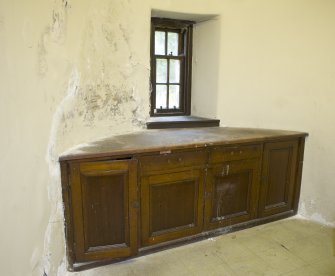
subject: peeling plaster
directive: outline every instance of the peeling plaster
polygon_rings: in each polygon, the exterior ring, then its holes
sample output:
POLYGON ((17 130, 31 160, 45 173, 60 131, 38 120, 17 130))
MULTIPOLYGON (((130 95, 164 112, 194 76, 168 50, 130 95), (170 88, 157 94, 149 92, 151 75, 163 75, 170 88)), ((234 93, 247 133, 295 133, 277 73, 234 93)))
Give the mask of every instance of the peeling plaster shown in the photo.
POLYGON ((67 15, 68 1, 66 1, 62 0, 62 2, 57 0, 55 0, 54 4, 54 8, 52 12, 52 22, 50 32, 50 36, 51 40, 57 43, 63 43, 65 39, 66 35, 67 15))
POLYGON ((302 201, 300 201, 298 213, 301 216, 305 219, 313 221, 323 225, 335 228, 335 221, 328 221, 322 214, 315 212, 310 212, 307 210, 315 210, 316 203, 315 199, 314 199, 307 201, 308 200, 302 201))
POLYGON ((47 36, 49 32, 49 29, 46 29, 42 35, 39 42, 38 43, 38 54, 37 52, 38 58, 38 62, 37 67, 38 73, 41 77, 45 76, 48 71, 48 67, 46 57, 47 54, 45 46, 45 36, 47 36))
MULTIPOLYGON (((53 275, 65 275, 67 264, 65 253, 65 243, 64 224, 60 169, 58 161, 59 154, 70 147, 82 143, 113 135, 133 132, 145 128, 145 123, 149 113, 149 93, 147 85, 149 81, 150 69, 147 64, 141 64, 142 57, 133 51, 134 41, 132 28, 129 22, 127 3, 115 1, 102 3, 87 11, 80 34, 75 41, 68 41, 74 38, 66 35, 71 29, 66 9, 71 8, 70 1, 60 0, 55 0, 51 14, 50 24, 43 29, 37 42, 37 75, 42 79, 48 80, 57 69, 58 64, 54 64, 55 54, 59 51, 66 54, 68 45, 78 45, 76 57, 65 57, 71 60, 61 60, 60 64, 71 64, 72 72, 62 76, 54 76, 62 80, 68 78, 68 84, 59 90, 59 95, 65 94, 64 98, 59 99, 57 94, 50 94, 51 103, 53 112, 46 156, 50 178, 48 185, 48 197, 51 208, 50 218, 45 233, 43 258, 39 265, 42 274, 53 275), (148 82, 142 82, 146 78, 148 82), (147 93, 147 98, 143 97, 147 93)), ((33 252, 32 265, 36 263, 33 252)))
POLYGON ((64 256, 62 261, 59 267, 58 268, 57 272, 57 276, 63 276, 67 274, 67 267, 66 262, 67 264, 66 257, 64 256))
MULTIPOLYGON (((60 174, 58 160, 58 154, 56 146, 57 146, 57 134, 59 127, 64 119, 64 111, 66 106, 70 105, 74 102, 76 97, 78 93, 78 89, 80 82, 80 77, 78 72, 76 68, 72 71, 68 86, 67 94, 58 106, 53 116, 49 138, 49 142, 48 147, 46 159, 47 163, 48 163, 50 176, 53 177, 59 178, 60 174)), ((54 194, 52 189, 49 189, 48 197, 50 201, 54 194)))
POLYGON ((67 1, 60 1, 54 0, 54 7, 52 12, 51 21, 50 25, 46 26, 40 37, 38 44, 37 51, 38 58, 37 69, 39 76, 43 77, 47 74, 48 70, 47 51, 47 44, 50 43, 60 44, 64 43, 66 36, 66 32, 67 14, 66 10, 67 5, 67 1))
POLYGON ((32 255, 30 259, 30 263, 31 265, 32 271, 35 271, 39 269, 40 259, 41 253, 38 251, 40 251, 39 248, 35 247, 33 251, 32 255))
POLYGON ((145 116, 138 114, 142 112, 142 110, 139 106, 140 101, 135 88, 129 87, 126 85, 115 85, 104 81, 93 84, 83 84, 78 90, 78 94, 73 105, 66 107, 62 116, 61 124, 62 136, 66 136, 74 130, 78 125, 82 125, 86 127, 92 127, 98 123, 109 121, 113 124, 124 121, 130 121, 136 127, 143 128, 146 118, 145 116))
MULTIPOLYGON (((67 94, 58 106, 53 116, 49 138, 49 142, 47 150, 46 161, 48 163, 50 178, 51 176, 51 182, 48 187, 48 197, 52 207, 49 221, 45 235, 44 246, 44 252, 43 265, 45 273, 48 275, 52 269, 53 262, 52 261, 54 257, 60 257, 58 256, 53 256, 53 250, 52 246, 54 246, 55 223, 60 222, 63 229, 63 209, 61 189, 61 181, 60 170, 58 160, 57 140, 59 127, 64 117, 64 111, 65 107, 72 104, 77 94, 80 81, 80 77, 77 69, 73 69, 68 86, 67 94)), ((64 245, 63 252, 65 252, 64 231, 61 231, 63 239, 62 242, 64 245)))

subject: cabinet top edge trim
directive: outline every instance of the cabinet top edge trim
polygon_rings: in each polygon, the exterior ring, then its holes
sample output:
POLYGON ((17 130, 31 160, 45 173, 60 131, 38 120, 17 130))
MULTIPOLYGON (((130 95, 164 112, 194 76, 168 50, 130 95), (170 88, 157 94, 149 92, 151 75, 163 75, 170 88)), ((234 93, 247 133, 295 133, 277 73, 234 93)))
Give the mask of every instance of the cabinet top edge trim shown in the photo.
POLYGON ((301 138, 307 137, 309 133, 292 131, 267 129, 245 128, 217 127, 209 128, 168 129, 164 130, 147 130, 124 135, 114 136, 89 143, 75 148, 63 153, 59 158, 59 161, 72 161, 82 159, 101 158, 148 153, 153 153, 168 150, 197 149, 204 149, 209 147, 230 145, 234 144, 257 143, 286 139, 301 138))

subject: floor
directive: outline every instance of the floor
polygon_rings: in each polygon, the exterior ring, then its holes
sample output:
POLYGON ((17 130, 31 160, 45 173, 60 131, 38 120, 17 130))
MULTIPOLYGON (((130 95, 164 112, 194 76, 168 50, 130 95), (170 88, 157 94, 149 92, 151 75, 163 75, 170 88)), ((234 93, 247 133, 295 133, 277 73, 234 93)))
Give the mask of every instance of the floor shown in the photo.
POLYGON ((306 276, 327 275, 335 276, 335 228, 326 227, 316 223, 296 218, 280 221, 232 233, 153 254, 127 261, 81 272, 73 273, 68 273, 68 276, 79 276, 136 275, 156 275, 160 276, 167 275, 235 275, 239 276, 252 275, 267 275, 306 276))

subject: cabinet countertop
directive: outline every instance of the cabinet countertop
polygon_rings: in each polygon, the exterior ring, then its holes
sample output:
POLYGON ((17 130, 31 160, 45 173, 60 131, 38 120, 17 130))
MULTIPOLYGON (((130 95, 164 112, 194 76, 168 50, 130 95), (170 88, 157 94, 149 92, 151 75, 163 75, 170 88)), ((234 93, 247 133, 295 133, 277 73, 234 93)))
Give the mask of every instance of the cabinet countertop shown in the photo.
POLYGON ((148 130, 142 131, 129 134, 113 136, 82 145, 63 153, 58 160, 63 161, 67 161, 88 158, 94 158, 141 153, 181 149, 186 148, 203 148, 209 146, 259 142, 273 140, 280 138, 306 137, 309 134, 301 132, 282 130, 247 128, 217 127, 207 127, 205 128, 166 129, 148 130))

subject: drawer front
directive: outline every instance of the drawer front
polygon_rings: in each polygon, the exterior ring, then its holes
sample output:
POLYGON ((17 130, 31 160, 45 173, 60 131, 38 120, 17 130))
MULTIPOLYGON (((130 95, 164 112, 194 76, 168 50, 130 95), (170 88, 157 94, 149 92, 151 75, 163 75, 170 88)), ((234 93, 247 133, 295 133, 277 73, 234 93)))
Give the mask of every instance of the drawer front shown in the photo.
POLYGON ((260 158, 261 154, 261 145, 256 145, 240 146, 214 147, 212 150, 210 156, 210 163, 219 163, 229 161, 248 159, 260 158))
POLYGON ((143 174, 149 174, 156 171, 164 171, 184 167, 201 166, 205 166, 207 159, 207 151, 194 151, 192 152, 186 152, 166 153, 158 155, 153 155, 140 157, 139 162, 140 160, 141 172, 143 174))

